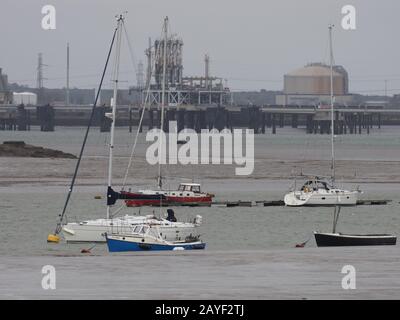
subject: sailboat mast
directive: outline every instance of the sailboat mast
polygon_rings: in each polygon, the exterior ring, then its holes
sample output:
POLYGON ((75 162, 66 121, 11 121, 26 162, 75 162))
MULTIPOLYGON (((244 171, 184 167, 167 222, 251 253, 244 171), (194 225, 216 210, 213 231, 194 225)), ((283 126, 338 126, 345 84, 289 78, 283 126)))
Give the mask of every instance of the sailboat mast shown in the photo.
POLYGON ((162 145, 163 141, 162 141, 164 121, 165 94, 166 84, 166 73, 167 51, 168 29, 168 17, 166 17, 164 21, 164 32, 163 55, 163 74, 162 83, 161 106, 161 113, 160 130, 159 145, 159 149, 158 156, 159 154, 158 173, 158 185, 159 189, 162 189, 162 176, 161 171, 162 149, 162 145))
MULTIPOLYGON (((114 85, 112 105, 111 122, 110 136, 109 153, 109 157, 108 180, 108 187, 110 188, 112 185, 113 158, 114 139, 116 112, 117 100, 119 71, 120 57, 121 40, 122 30, 123 17, 121 14, 118 19, 117 32, 116 52, 115 56, 114 75, 114 85)), ((111 206, 107 204, 107 212, 106 216, 108 220, 110 217, 111 206)))
POLYGON ((336 181, 335 180, 335 160, 334 139, 334 106, 333 85, 333 57, 332 36, 332 30, 334 26, 335 25, 329 25, 329 32, 330 54, 330 91, 331 113, 331 157, 332 155, 331 164, 331 170, 332 182, 336 181))

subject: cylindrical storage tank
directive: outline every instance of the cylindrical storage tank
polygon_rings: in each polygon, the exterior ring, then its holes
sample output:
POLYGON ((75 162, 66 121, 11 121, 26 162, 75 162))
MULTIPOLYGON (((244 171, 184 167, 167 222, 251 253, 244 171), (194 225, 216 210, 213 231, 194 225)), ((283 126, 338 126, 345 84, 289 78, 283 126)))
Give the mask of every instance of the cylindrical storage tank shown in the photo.
MULTIPOLYGON (((329 66, 321 64, 311 64, 289 73, 284 76, 284 94, 291 94, 330 95, 330 81, 331 71, 329 66)), ((336 71, 334 67, 333 72, 333 91, 334 95, 347 95, 347 80, 344 73, 336 71)))

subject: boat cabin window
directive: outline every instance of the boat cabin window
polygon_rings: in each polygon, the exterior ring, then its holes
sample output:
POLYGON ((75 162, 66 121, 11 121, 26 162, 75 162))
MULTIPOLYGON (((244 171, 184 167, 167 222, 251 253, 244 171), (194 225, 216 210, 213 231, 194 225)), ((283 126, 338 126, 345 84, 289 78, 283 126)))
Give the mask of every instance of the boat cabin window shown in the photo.
POLYGON ((330 190, 331 189, 328 184, 324 181, 317 181, 317 187, 320 189, 330 190))
POLYGON ((180 184, 178 190, 181 191, 191 191, 196 193, 200 193, 200 186, 194 185, 190 185, 180 184))
POLYGON ((139 233, 139 232, 141 228, 141 226, 135 226, 134 230, 132 231, 135 233, 139 233))
POLYGON ((327 182, 318 180, 310 180, 305 183, 301 189, 303 191, 307 189, 310 189, 315 191, 319 189, 330 190, 331 188, 328 184, 327 182))
POLYGON ((141 230, 140 229, 140 233, 145 234, 147 231, 149 227, 147 226, 143 226, 141 230))

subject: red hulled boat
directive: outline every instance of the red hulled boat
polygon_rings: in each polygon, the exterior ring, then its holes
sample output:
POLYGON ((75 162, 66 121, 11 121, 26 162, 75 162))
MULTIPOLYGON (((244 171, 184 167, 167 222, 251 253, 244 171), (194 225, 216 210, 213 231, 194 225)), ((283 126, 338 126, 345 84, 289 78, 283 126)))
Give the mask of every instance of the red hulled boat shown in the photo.
POLYGON ((164 205, 169 206, 174 205, 197 206, 210 206, 212 202, 213 194, 201 192, 200 184, 194 183, 181 183, 177 190, 140 190, 136 192, 122 192, 130 198, 124 201, 128 207, 153 206, 157 206, 164 205))

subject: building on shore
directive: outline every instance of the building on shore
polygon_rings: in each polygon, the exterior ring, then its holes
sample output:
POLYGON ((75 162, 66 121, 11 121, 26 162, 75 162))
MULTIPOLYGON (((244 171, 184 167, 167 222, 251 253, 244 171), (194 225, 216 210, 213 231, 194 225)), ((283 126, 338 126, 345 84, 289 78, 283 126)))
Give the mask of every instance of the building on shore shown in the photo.
MULTIPOLYGON (((319 105, 330 104, 330 98, 331 86, 330 81, 331 73, 330 66, 320 63, 311 63, 302 68, 293 71, 284 75, 284 89, 283 94, 276 96, 276 104, 281 105, 319 105)), ((348 74, 346 70, 341 66, 333 66, 333 92, 335 99, 335 103, 341 105, 348 105, 352 103, 353 98, 348 89, 349 85, 348 74)))
POLYGON ((32 92, 13 92, 13 96, 12 100, 14 105, 29 105, 36 106, 37 104, 37 94, 32 92))

